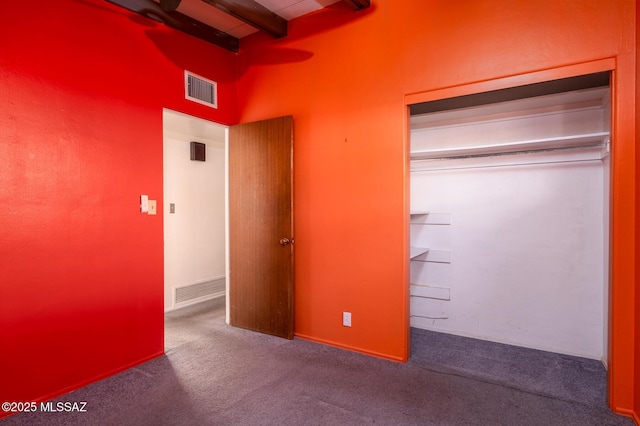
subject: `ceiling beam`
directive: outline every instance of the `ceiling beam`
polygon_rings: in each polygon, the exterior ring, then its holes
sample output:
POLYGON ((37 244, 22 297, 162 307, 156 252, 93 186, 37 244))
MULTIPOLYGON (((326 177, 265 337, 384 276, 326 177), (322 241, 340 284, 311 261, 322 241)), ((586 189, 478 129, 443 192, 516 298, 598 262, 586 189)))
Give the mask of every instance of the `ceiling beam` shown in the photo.
POLYGON ((370 0, 343 0, 348 4, 355 10, 361 10, 370 7, 370 0))
POLYGON ((109 2, 117 5, 178 30, 211 43, 228 50, 235 52, 239 52, 239 39, 205 24, 188 16, 175 11, 166 11, 161 8, 160 4, 150 0, 106 0, 109 2))
POLYGON ((201 0, 206 3, 258 29, 266 32, 276 38, 287 36, 288 26, 287 21, 265 7, 253 0, 201 0))
POLYGON ((169 12, 175 11, 177 9, 181 2, 181 0, 160 0, 160 5, 163 10, 169 12))

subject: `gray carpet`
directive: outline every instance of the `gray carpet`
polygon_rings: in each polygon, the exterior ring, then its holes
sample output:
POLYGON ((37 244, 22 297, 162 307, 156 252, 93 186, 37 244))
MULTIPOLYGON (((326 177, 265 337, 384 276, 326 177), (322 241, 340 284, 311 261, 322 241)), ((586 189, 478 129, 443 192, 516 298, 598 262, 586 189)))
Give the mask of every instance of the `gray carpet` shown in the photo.
POLYGON ((508 387, 535 394, 596 407, 606 407, 607 373, 600 361, 507 345, 412 328, 412 351, 416 354, 411 361, 422 368, 449 374, 454 374, 508 387))
POLYGON ((0 421, 1 425, 355 425, 370 424, 393 425, 577 425, 581 426, 634 425, 630 419, 613 414, 605 404, 605 370, 599 362, 413 329, 412 334, 412 357, 408 363, 397 363, 297 339, 290 341, 230 327, 224 323, 224 300, 220 299, 168 314, 166 321, 166 355, 61 397, 57 401, 87 401, 87 413, 25 413, 0 421))

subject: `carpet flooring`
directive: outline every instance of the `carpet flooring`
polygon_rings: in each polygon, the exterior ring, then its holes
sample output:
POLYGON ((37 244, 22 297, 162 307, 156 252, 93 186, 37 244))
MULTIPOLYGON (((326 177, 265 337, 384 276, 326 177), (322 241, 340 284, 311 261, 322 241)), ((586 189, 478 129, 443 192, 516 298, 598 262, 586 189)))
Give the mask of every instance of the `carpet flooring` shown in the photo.
POLYGON ((86 413, 23 413, 0 421, 1 426, 24 425, 307 425, 456 425, 633 426, 633 420, 612 413, 605 403, 606 373, 602 365, 596 361, 420 330, 412 328, 412 356, 407 363, 393 362, 299 339, 290 341, 231 327, 224 323, 224 299, 218 299, 167 314, 165 324, 166 355, 58 398, 54 402, 87 401, 86 413))

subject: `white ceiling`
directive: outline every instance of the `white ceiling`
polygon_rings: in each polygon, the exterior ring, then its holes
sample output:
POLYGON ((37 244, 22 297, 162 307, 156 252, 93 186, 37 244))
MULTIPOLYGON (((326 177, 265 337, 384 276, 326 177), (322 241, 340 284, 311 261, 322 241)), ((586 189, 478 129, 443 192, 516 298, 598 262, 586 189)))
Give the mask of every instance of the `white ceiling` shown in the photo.
MULTIPOLYGON (((240 38, 258 31, 257 29, 223 12, 201 0, 182 0, 176 12, 179 12, 235 37, 240 38)), ((286 20, 290 20, 322 8, 342 0, 255 0, 259 3, 286 20)))

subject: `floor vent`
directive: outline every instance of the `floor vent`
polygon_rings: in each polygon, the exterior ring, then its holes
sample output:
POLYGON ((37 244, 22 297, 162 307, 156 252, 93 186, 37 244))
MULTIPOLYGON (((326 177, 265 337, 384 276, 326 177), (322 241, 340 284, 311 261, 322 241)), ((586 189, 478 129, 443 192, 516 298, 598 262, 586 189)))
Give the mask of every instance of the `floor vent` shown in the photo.
POLYGON ((204 300, 222 295, 225 293, 226 281, 224 277, 218 279, 181 287, 174 288, 175 292, 175 306, 177 306, 204 300))
POLYGON ((197 75, 189 71, 185 71, 185 98, 192 101, 214 108, 217 108, 217 83, 213 81, 197 75))

